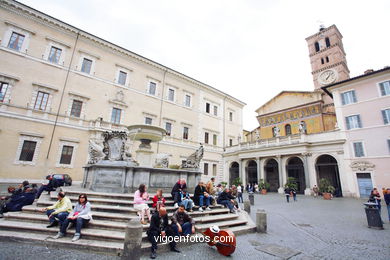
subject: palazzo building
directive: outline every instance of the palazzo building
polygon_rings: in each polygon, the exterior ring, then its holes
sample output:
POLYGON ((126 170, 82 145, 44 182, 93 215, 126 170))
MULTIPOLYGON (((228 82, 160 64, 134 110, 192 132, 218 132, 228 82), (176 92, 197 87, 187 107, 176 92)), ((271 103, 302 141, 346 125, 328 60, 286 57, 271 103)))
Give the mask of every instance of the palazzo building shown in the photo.
MULTIPOLYGON (((226 146, 237 144, 237 138, 242 132, 242 116, 243 102, 215 88, 158 63, 20 3, 9 0, 0 1, 0 142, 2 146, 0 153, 0 179, 40 180, 49 173, 68 173, 75 180, 81 180, 83 175, 83 166, 87 164, 89 140, 99 140, 103 132, 109 130, 126 131, 127 126, 137 124, 146 124, 166 128, 167 136, 158 144, 152 144, 152 148, 155 153, 165 153, 171 155, 169 164, 180 165, 182 160, 199 148, 199 143, 203 143, 205 151, 201 168, 205 180, 214 175, 219 182, 228 178, 223 171, 223 151, 226 146)), ((138 144, 128 140, 129 150, 134 151, 138 144)))

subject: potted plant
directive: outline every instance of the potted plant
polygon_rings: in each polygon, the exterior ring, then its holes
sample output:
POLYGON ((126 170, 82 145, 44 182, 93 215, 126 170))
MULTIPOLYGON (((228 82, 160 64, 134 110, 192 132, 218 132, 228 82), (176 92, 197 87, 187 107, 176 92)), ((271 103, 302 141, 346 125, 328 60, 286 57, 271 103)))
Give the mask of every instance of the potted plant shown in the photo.
POLYGON ((242 182, 240 178, 238 177, 234 179, 232 184, 236 186, 240 185, 241 183, 242 185, 242 182))
POLYGON ((259 189, 261 190, 261 194, 265 195, 266 194, 268 189, 270 188, 270 184, 263 179, 260 179, 259 184, 259 189))
POLYGON ((333 187, 328 179, 322 178, 319 182, 319 192, 322 193, 324 199, 328 200, 332 199, 332 195, 335 191, 335 188, 333 187))
POLYGON ((289 188, 295 190, 295 192, 298 188, 297 182, 295 178, 293 177, 288 177, 287 181, 285 185, 285 188, 289 188))

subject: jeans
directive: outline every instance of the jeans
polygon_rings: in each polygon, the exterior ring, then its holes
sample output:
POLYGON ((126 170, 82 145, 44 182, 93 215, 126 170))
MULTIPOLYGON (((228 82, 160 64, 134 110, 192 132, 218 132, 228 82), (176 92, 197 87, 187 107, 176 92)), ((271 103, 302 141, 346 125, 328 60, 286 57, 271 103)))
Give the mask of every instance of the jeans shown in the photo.
POLYGON ((61 212, 57 214, 53 215, 50 218, 51 212, 52 214, 55 210, 53 209, 51 210, 47 210, 46 213, 49 218, 49 221, 50 223, 59 222, 59 223, 61 227, 64 221, 65 221, 69 214, 69 212, 61 212))
POLYGON ((390 204, 388 205, 387 206, 388 214, 389 220, 390 222, 390 204))
POLYGON ((234 206, 233 203, 229 200, 221 200, 217 202, 219 203, 217 204, 220 204, 228 207, 230 211, 231 210, 235 207, 234 206))
POLYGON ((43 191, 48 191, 48 192, 57 190, 47 185, 42 185, 39 189, 36 195, 36 199, 37 197, 38 199, 43 191))
POLYGON ((174 231, 176 235, 182 235, 186 236, 187 235, 191 235, 192 231, 192 224, 189 222, 185 222, 185 224, 184 222, 182 226, 181 224, 182 232, 180 233, 178 232, 178 228, 176 224, 172 224, 172 228, 174 231))
POLYGON ((239 192, 238 195, 238 202, 244 203, 243 202, 243 196, 242 192, 239 192))
POLYGON ((206 205, 207 208, 210 204, 210 199, 212 198, 208 197, 203 196, 205 195, 200 195, 199 198, 199 206, 202 207, 204 206, 204 201, 206 205))
POLYGON ((191 210, 193 207, 193 203, 192 199, 186 199, 181 201, 181 205, 184 205, 185 209, 188 210, 186 209, 191 210))
POLYGON ((285 194, 287 202, 289 202, 290 195, 289 194, 285 194))
POLYGON ((180 192, 175 192, 171 193, 171 194, 174 200, 174 203, 179 203, 181 200, 181 196, 180 192))
POLYGON ((81 228, 86 226, 87 223, 89 223, 89 219, 84 219, 80 217, 75 219, 70 219, 66 218, 62 224, 60 228, 60 232, 64 234, 66 234, 66 231, 69 224, 70 223, 72 222, 73 223, 76 225, 76 234, 80 234, 81 232, 81 228))

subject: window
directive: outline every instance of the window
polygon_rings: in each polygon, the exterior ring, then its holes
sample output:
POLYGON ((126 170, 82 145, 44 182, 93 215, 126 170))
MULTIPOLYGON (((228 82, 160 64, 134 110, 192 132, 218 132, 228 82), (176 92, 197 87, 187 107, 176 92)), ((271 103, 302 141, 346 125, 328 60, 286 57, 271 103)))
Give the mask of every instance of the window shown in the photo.
POLYGON ((320 49, 320 46, 318 42, 315 42, 314 46, 315 44, 315 50, 317 53, 320 49))
POLYGON ((14 32, 13 32, 10 39, 8 46, 8 48, 11 48, 15 50, 20 51, 25 37, 24 35, 14 32))
POLYGON ((8 88, 8 83, 2 82, 0 82, 0 102, 3 102, 8 88))
POLYGON ((204 137, 204 141, 207 145, 209 142, 209 133, 207 132, 206 131, 204 137))
POLYGON ((183 127, 183 139, 188 140, 189 128, 187 127, 183 127))
POLYGON ((37 97, 35 103, 34 109, 39 110, 43 110, 43 112, 46 108, 49 96, 49 94, 44 92, 38 91, 37 97))
POLYGON ((185 96, 185 103, 184 101, 185 105, 185 106, 190 107, 191 107, 191 96, 187 94, 185 96))
POLYGON ((213 112, 214 110, 214 115, 217 116, 218 116, 218 106, 215 106, 214 104, 214 108, 213 112))
POLYGON ((115 124, 120 124, 121 114, 121 109, 115 108, 112 109, 111 122, 115 124))
POLYGON ((88 73, 88 75, 91 71, 92 64, 92 60, 85 58, 84 57, 82 64, 82 66, 81 71, 85 73, 88 73))
POLYGON ((33 159, 37 143, 38 142, 33 141, 29 141, 25 140, 23 143, 23 146, 20 154, 19 161, 33 161, 33 159))
POLYGON ((152 95, 156 95, 156 83, 154 82, 149 82, 148 90, 148 94, 152 95))
POLYGON ((208 175, 208 163, 204 163, 204 175, 208 175))
POLYGON ((387 142, 389 151, 390 153, 390 139, 387 140, 387 142))
POLYGON ((60 58, 61 56, 62 50, 59 48, 52 46, 50 50, 49 57, 48 55, 48 60, 53 63, 59 63, 60 58))
POLYGON ((292 134, 291 131, 291 126, 292 125, 288 124, 286 125, 285 126, 285 131, 286 135, 291 135, 292 134))
POLYGON ((174 102, 175 98, 175 90, 170 88, 169 90, 168 88, 168 100, 174 102))
POLYGON ((390 81, 386 81, 386 82, 379 83, 381 95, 382 96, 390 95, 390 81))
POLYGON ((217 145, 217 141, 218 137, 216 134, 213 134, 213 145, 217 145))
POLYGON ((172 124, 168 122, 166 122, 165 125, 166 134, 169 136, 171 135, 172 128, 172 124))
POLYGON ((152 118, 149 117, 145 117, 145 124, 148 125, 152 125, 152 118))
POLYGON ((326 47, 330 47, 330 40, 327 36, 325 39, 326 47))
POLYGON ((229 112, 229 121, 233 121, 233 112, 229 112))
POLYGON ((126 85, 127 73, 123 71, 119 71, 118 82, 118 84, 125 85, 126 85))
POLYGON ((350 116, 346 117, 346 122, 347 128, 348 130, 358 128, 362 128, 361 119, 360 120, 360 115, 352 115, 354 116, 350 116))
POLYGON ((356 103, 357 101, 355 93, 355 91, 353 90, 349 91, 346 92, 342 93, 341 92, 342 105, 348 105, 346 104, 356 103))
POLYGON ((325 59, 321 58, 321 64, 324 64, 324 60, 325 59))
POLYGON ((72 108, 71 106, 71 111, 70 115, 76 117, 80 117, 81 113, 82 106, 83 102, 82 101, 74 100, 73 99, 72 108))
POLYGON ((363 143, 361 142, 355 142, 354 141, 353 146, 355 157, 363 157, 365 156, 363 147, 363 143))
POLYGON ((215 164, 213 164, 213 168, 212 175, 215 176, 216 176, 217 172, 217 165, 215 164))
POLYGON ((233 146, 233 139, 230 138, 229 141, 229 146, 233 146))
POLYGON ((68 146, 64 145, 62 149, 61 157, 60 160, 60 164, 71 164, 71 161, 74 147, 72 146, 68 146))
POLYGON ((329 58, 330 57, 326 56, 326 62, 329 63, 329 58))
POLYGON ((382 113, 383 120, 386 125, 390 123, 390 109, 386 109, 381 111, 382 113))
POLYGON ((210 113, 210 103, 206 103, 206 113, 210 113))

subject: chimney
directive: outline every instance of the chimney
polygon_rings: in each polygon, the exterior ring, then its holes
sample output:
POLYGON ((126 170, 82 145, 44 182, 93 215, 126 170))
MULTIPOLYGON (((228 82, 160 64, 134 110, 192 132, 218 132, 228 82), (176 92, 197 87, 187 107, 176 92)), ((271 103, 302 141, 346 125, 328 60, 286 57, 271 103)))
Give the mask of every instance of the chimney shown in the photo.
POLYGON ((364 71, 364 74, 369 74, 375 71, 372 69, 366 69, 368 70, 364 71))

